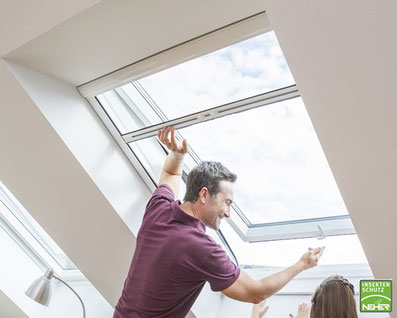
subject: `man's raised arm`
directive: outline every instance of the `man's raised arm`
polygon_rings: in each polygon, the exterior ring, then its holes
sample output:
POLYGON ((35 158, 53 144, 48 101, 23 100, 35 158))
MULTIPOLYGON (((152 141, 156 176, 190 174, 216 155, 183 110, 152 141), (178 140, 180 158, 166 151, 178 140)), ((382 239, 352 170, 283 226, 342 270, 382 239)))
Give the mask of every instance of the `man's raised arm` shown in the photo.
POLYGON ((304 270, 308 269, 317 265, 319 259, 323 253, 325 247, 319 248, 314 249, 310 248, 308 252, 304 254, 298 262, 284 270, 257 281, 251 278, 246 272, 242 270, 237 281, 228 288, 222 291, 223 294, 233 299, 246 302, 258 303, 274 294, 278 291, 297 275, 304 270))
POLYGON ((184 155, 188 152, 188 148, 186 140, 183 140, 182 143, 178 142, 175 137, 175 128, 171 127, 167 127, 157 133, 160 140, 170 151, 166 159, 160 176, 159 185, 166 184, 170 186, 174 193, 175 198, 178 195, 179 185, 180 184, 183 166, 183 161, 184 155))

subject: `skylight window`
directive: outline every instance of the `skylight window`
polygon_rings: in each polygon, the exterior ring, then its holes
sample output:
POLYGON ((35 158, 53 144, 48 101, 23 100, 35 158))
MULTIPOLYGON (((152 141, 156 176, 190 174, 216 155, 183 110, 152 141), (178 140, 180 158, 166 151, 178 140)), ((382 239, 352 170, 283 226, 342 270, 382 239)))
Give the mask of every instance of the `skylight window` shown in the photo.
POLYGON ((226 221, 221 224, 221 229, 233 251, 241 266, 256 266, 260 267, 267 266, 286 267, 296 262, 306 250, 307 247, 326 246, 326 250, 321 259, 321 265, 354 264, 367 264, 367 259, 356 234, 350 235, 329 236, 320 241, 316 238, 308 238, 288 240, 283 240, 260 242, 251 243, 243 241, 226 221))
MULTIPOLYGON (((156 138, 158 130, 171 125, 177 128, 177 139, 187 138, 190 148, 185 159, 184 175, 202 160, 219 160, 239 176, 234 189, 234 199, 232 217, 220 228, 227 241, 241 263, 254 263, 258 261, 246 256, 260 245, 265 246, 271 251, 291 245, 290 241, 310 243, 320 238, 331 245, 338 245, 342 239, 346 241, 345 251, 358 248, 351 262, 366 262, 353 226, 316 134, 273 31, 266 33, 130 83, 96 96, 95 101, 106 115, 105 122, 111 122, 120 134, 119 142, 127 145, 135 159, 134 163, 144 170, 144 176, 149 176, 153 186, 158 180, 168 150, 156 138), (245 242, 262 242, 246 247, 245 242), (251 252, 245 255, 240 249, 251 252)), ((178 198, 183 199, 183 186, 178 198)), ((327 260, 331 264, 336 260, 327 260)))
POLYGON ((252 96, 264 93, 295 84, 274 32, 269 32, 264 34, 225 48, 142 79, 139 82, 151 98, 155 101, 170 120, 192 113, 252 96))
POLYGON ((273 31, 261 35, 165 70, 99 96, 99 100, 114 122, 121 134, 162 122, 165 118, 170 120, 220 105, 288 86, 293 85, 294 81, 273 31), (136 114, 142 113, 147 120, 136 120, 136 114), (155 115, 156 111, 164 114, 163 119, 155 115), (123 98, 122 104, 118 101, 117 94, 123 98))
POLYGON ((191 146, 202 160, 216 160, 220 161, 233 171, 238 171, 238 181, 235 186, 234 199, 249 221, 253 224, 325 217, 348 214, 305 108, 301 99, 298 98, 255 109, 196 125, 180 130, 181 135, 189 140, 191 146))
POLYGON ((45 268, 51 266, 58 272, 67 271, 78 271, 76 266, 72 262, 52 239, 41 227, 26 210, 5 186, 0 181, 0 224, 8 233, 25 251, 40 266, 45 268))

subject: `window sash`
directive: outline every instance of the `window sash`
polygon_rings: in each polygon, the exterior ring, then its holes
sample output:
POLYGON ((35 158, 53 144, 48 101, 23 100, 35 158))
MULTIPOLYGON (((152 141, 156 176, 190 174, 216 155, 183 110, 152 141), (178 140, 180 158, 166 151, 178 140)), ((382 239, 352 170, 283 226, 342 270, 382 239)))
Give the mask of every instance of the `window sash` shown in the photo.
POLYGON ((85 280, 84 276, 81 273, 75 266, 69 265, 70 261, 66 255, 62 257, 56 253, 50 245, 38 232, 28 219, 27 211, 21 211, 24 209, 13 197, 5 187, 0 182, 0 225, 3 229, 42 270, 46 270, 48 267, 52 267, 59 275, 66 279, 71 278, 81 280, 85 280))
MULTIPOLYGON (((125 145, 121 148, 129 153, 128 158, 135 158, 131 161, 141 175, 150 188, 155 189, 158 176, 150 174, 137 153, 127 145, 149 138, 157 136, 158 130, 168 126, 172 126, 178 129, 187 127, 210 120, 260 107, 261 107, 301 96, 295 84, 293 85, 237 101, 171 120, 163 121, 167 119, 158 110, 154 109, 162 123, 153 125, 124 134, 121 134, 115 127, 110 118, 97 98, 91 98, 89 99, 94 108, 110 130, 114 133, 117 132, 115 137, 119 144, 125 145)), ((243 241, 253 242, 314 237, 321 238, 327 236, 336 235, 355 234, 354 227, 348 215, 340 216, 323 217, 303 220, 295 220, 271 223, 257 224, 252 224, 236 204, 232 204, 232 208, 234 212, 231 218, 227 220, 243 241)), ((190 161, 198 164, 200 160, 193 149, 189 149, 190 161)), ((122 88, 118 88, 117 93, 120 99, 127 104, 132 102, 123 98, 125 93, 122 88)), ((141 118, 142 122, 148 122, 148 118, 141 118)), ((185 165, 185 173, 188 173, 188 167, 185 165)), ((182 139, 177 131, 176 137, 182 139)))

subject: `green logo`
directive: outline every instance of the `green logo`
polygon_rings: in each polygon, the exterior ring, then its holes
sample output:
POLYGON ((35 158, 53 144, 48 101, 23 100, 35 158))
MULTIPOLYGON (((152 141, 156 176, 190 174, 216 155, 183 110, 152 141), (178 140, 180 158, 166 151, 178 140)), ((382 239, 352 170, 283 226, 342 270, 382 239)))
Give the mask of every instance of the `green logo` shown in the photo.
POLYGON ((392 308, 392 280, 360 280, 360 312, 391 312, 392 308))

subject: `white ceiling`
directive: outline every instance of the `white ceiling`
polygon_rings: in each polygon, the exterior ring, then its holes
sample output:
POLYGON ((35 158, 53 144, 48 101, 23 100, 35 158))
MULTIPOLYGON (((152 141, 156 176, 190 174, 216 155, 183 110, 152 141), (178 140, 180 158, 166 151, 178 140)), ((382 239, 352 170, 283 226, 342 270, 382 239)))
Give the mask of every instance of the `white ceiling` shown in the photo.
POLYGON ((33 39, 80 12, 101 1, 99 0, 33 0, 0 0, 0 57, 15 49, 33 39))
POLYGON ((152 0, 141 1, 135 0, 106 0, 77 15, 28 43, 7 54, 5 58, 16 63, 77 85, 85 83, 144 58, 208 32, 257 13, 263 10, 262 0, 250 0, 249 5, 243 0, 208 0, 196 1, 164 0, 160 1, 152 0))

